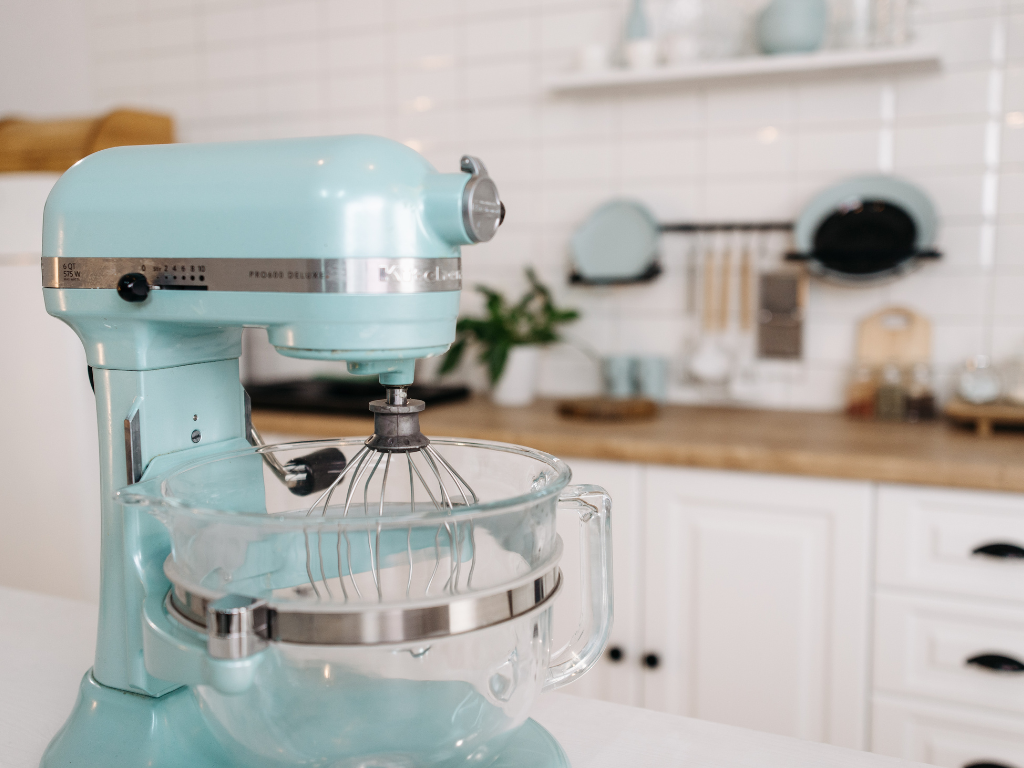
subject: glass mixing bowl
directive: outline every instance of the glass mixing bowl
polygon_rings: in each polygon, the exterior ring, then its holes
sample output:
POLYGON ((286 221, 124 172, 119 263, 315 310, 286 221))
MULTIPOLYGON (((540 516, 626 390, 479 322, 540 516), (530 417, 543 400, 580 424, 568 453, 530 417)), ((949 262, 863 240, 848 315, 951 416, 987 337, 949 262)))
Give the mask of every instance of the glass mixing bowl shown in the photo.
POLYGON ((225 746, 254 766, 406 766, 489 765, 526 716, 538 692, 575 680, 596 662, 607 640, 611 622, 610 498, 597 486, 568 486, 571 474, 565 463, 544 453, 506 444, 445 440, 430 441, 436 461, 421 453, 365 454, 362 438, 257 447, 191 461, 120 492, 122 503, 156 516, 170 533, 171 551, 163 568, 172 587, 158 610, 147 610, 146 666, 153 675, 190 684, 210 727, 225 746), (577 514, 580 526, 582 610, 578 630, 562 648, 552 649, 554 599, 563 584, 556 519, 559 512, 577 514), (351 462, 334 489, 301 497, 289 490, 280 469, 326 448, 340 450, 351 462))

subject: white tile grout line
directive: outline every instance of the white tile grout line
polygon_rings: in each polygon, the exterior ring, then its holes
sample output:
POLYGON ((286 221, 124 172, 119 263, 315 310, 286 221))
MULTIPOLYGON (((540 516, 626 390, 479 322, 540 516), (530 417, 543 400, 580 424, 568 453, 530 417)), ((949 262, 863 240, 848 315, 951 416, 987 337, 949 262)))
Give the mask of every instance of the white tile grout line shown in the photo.
POLYGON ((1003 100, 1007 38, 1006 25, 1005 0, 999 2, 999 14, 992 26, 990 49, 991 53, 991 68, 989 73, 987 98, 988 120, 986 127, 984 155, 986 170, 983 178, 981 208, 983 222, 981 227, 979 247, 979 262, 987 280, 985 301, 982 310, 982 346, 985 353, 990 355, 994 330, 995 281, 993 276, 998 212, 998 193, 999 189, 1003 100))
POLYGON ((1005 66, 1006 32, 1004 19, 1000 17, 993 22, 991 41, 991 66, 988 77, 987 92, 988 120, 986 126, 984 151, 985 171, 981 193, 981 212, 983 220, 979 250, 980 265, 987 271, 994 265, 995 243, 995 225, 998 209, 999 166, 1001 151, 1002 110, 1005 66))
POLYGON ((896 93, 894 83, 890 80, 885 80, 880 93, 880 116, 881 124, 878 137, 878 168, 881 173, 892 173, 894 168, 894 137, 896 110, 896 93))

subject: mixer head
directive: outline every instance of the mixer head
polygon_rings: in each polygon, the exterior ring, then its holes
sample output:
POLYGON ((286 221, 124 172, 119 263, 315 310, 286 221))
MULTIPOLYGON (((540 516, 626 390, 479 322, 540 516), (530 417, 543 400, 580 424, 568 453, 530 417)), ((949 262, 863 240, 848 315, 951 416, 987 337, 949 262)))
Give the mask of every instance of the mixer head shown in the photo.
POLYGON ((66 172, 52 190, 45 208, 42 268, 47 310, 73 326, 85 345, 91 367, 143 371, 238 357, 242 326, 266 327, 270 342, 285 356, 346 361, 353 373, 380 375, 384 384, 411 384, 415 359, 442 354, 454 339, 461 279, 460 246, 490 240, 503 220, 504 206, 482 162, 463 156, 459 173, 441 173, 407 146, 378 136, 348 136, 251 142, 118 147, 90 155, 66 172))

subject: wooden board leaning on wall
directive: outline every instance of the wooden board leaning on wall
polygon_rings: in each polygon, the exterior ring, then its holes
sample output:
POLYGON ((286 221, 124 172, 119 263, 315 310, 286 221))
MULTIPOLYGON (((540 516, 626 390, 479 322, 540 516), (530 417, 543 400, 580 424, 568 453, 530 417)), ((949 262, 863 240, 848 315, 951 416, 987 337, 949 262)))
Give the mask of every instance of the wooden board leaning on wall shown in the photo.
POLYGON ((0 118, 0 172, 63 172, 83 157, 103 149, 117 146, 172 143, 174 139, 174 125, 171 116, 125 109, 119 109, 101 117, 38 121, 11 117, 0 118))

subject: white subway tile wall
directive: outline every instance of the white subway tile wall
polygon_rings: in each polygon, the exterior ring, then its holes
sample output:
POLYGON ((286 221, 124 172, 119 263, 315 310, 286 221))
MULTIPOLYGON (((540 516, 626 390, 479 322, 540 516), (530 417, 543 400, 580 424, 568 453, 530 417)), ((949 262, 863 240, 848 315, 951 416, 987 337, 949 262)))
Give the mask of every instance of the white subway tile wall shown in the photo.
MULTIPOLYGON (((765 403, 788 408, 838 408, 852 360, 856 322, 890 302, 904 304, 927 315, 934 323, 934 358, 941 384, 968 355, 985 352, 1002 358, 1024 352, 1024 6, 1020 0, 917 0, 914 17, 917 41, 936 47, 945 59, 939 72, 664 87, 575 96, 546 94, 543 77, 573 67, 579 47, 595 41, 613 45, 626 12, 621 0, 90 0, 95 94, 101 106, 133 105, 173 112, 184 142, 361 132, 384 134, 418 149, 440 169, 453 170, 464 152, 481 156, 502 190, 509 214, 499 238, 465 253, 467 287, 481 282, 516 294, 524 285, 522 267, 532 264, 563 301, 582 310, 584 318, 567 332, 578 348, 553 348, 543 371, 542 391, 553 395, 596 391, 600 385, 592 356, 630 351, 680 357, 690 328, 684 309, 687 242, 666 236, 662 248, 663 276, 649 285, 597 288, 569 286, 567 245, 573 229, 597 205, 614 195, 642 199, 662 220, 793 219, 813 193, 845 176, 891 170, 922 185, 940 209, 942 260, 888 285, 849 289, 814 281, 810 290, 803 361, 755 365, 765 403)), ((761 266, 771 266, 789 243, 775 237, 761 266)), ((664 14, 666 0, 648 4, 657 26, 664 14)), ((479 309, 478 297, 466 290, 465 311, 479 309)))

